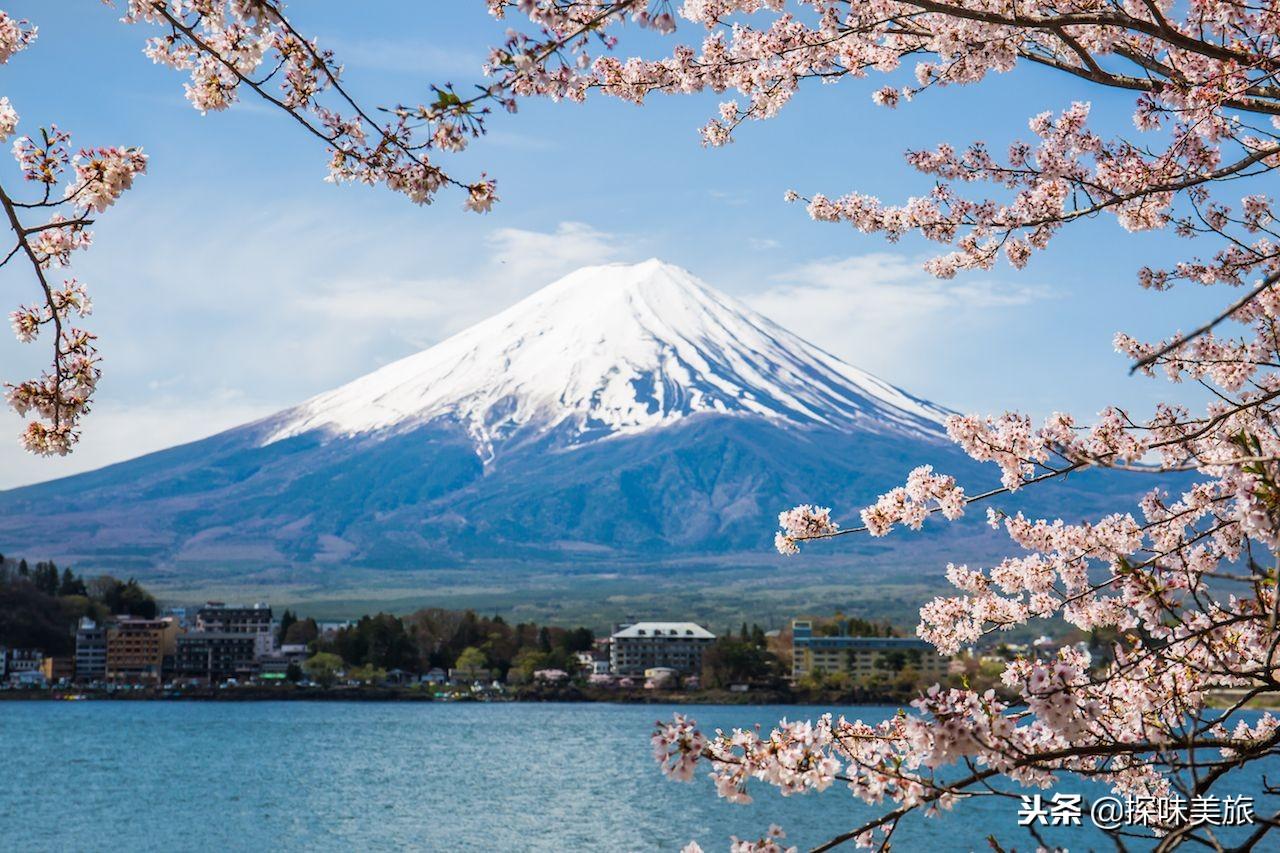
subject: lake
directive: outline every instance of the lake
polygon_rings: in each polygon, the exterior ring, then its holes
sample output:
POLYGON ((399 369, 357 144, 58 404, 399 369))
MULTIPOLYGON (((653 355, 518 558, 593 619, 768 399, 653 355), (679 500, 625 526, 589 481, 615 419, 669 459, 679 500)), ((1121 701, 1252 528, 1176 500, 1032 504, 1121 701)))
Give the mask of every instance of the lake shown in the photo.
MULTIPOLYGON (((784 798, 757 784, 754 804, 734 805, 718 799, 709 780, 684 785, 664 779, 651 758, 648 736, 654 719, 669 717, 674 707, 598 704, 249 702, 6 702, 0 703, 0 837, 8 850, 392 850, 675 851, 694 838, 709 852, 726 849, 730 834, 755 839, 776 821, 803 850, 856 825, 874 813, 837 785, 823 794, 784 798)), ((1020 849, 1034 849, 1024 831, 1017 830, 1017 801, 988 797, 963 803, 939 820, 913 816, 895 833, 896 851, 988 849, 982 839, 992 831, 1020 849)), ((707 730, 817 715, 826 709, 753 706, 696 706, 688 709, 707 730)), ((1076 850, 1115 849, 1087 823, 1085 827, 1060 828, 1048 838, 1076 850)), ((893 708, 854 708, 845 714, 871 721, 893 714, 893 708)))

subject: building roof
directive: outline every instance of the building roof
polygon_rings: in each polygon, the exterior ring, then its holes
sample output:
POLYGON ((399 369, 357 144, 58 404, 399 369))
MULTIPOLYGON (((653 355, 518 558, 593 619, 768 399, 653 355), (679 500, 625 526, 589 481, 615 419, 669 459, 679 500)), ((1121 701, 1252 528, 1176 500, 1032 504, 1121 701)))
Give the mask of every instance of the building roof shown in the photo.
POLYGON ((881 650, 904 649, 916 649, 934 651, 934 646, 924 640, 916 638, 888 637, 815 636, 793 638, 793 645, 815 648, 838 649, 877 649, 881 650))
POLYGON ((117 630, 126 629, 153 630, 166 629, 172 626, 176 626, 175 620, 170 617, 165 617, 150 619, 128 616, 118 616, 114 626, 117 630))
POLYGON ((621 629, 611 636, 615 639, 624 639, 644 637, 671 637, 705 639, 715 639, 715 635, 699 625, 691 622, 638 622, 621 629))
POLYGON ((229 632, 211 632, 197 631, 178 635, 178 642, 196 642, 214 640, 241 641, 251 643, 255 642, 255 636, 249 633, 229 632))

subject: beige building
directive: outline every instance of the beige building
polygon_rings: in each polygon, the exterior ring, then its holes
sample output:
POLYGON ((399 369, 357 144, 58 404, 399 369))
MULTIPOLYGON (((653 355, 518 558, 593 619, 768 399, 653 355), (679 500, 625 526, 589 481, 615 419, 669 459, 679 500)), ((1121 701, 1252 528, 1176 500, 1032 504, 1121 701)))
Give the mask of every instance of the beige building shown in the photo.
POLYGON ((165 657, 174 655, 176 649, 177 623, 173 618, 145 619, 122 617, 119 622, 107 631, 106 676, 108 680, 124 682, 159 682, 162 678, 165 657))
POLYGON ((861 681, 877 676, 890 676, 909 665, 927 678, 940 678, 948 673, 951 659, 938 653, 932 645, 917 638, 828 636, 815 635, 810 620, 793 621, 792 678, 799 679, 810 675, 844 672, 861 681))
POLYGON ((71 656, 46 656, 42 662, 41 671, 49 683, 56 683, 63 680, 70 681, 75 677, 75 658, 71 656))

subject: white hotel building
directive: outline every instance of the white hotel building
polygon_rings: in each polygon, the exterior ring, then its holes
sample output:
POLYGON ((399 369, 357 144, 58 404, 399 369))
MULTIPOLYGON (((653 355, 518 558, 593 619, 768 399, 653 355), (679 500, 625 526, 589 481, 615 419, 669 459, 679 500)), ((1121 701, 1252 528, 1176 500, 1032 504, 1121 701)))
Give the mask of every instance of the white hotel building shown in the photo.
POLYGON ((642 677, 647 669, 662 667, 674 669, 684 676, 701 674, 703 653, 715 640, 716 636, 694 622, 640 622, 617 627, 611 637, 610 648, 610 664, 613 675, 642 677))

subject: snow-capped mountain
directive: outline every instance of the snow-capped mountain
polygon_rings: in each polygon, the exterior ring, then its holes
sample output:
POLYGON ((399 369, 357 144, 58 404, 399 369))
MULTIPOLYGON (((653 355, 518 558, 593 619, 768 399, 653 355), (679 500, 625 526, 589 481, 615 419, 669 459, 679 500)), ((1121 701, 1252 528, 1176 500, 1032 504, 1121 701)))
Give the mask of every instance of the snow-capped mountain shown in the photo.
POLYGON ((912 396, 820 350, 677 267, 653 259, 639 264, 584 267, 502 312, 433 347, 313 399, 275 419, 267 443, 318 430, 342 436, 411 429, 445 418, 461 424, 488 460, 497 446, 516 435, 555 431, 565 447, 670 426, 700 413, 751 415, 795 425, 936 436, 944 410, 912 396))
POLYGON ((138 574, 217 571, 220 578, 301 570, 311 579, 332 563, 386 569, 481 566, 485 560, 557 566, 656 564, 692 556, 767 555, 778 510, 806 500, 854 510, 895 484, 916 464, 936 461, 953 472, 959 463, 940 426, 945 410, 901 391, 806 342, 678 268, 653 260, 639 264, 590 267, 566 276, 495 316, 432 347, 278 414, 200 441, 67 479, 0 493, 0 550, 138 574))

